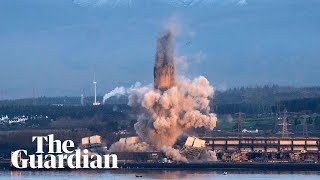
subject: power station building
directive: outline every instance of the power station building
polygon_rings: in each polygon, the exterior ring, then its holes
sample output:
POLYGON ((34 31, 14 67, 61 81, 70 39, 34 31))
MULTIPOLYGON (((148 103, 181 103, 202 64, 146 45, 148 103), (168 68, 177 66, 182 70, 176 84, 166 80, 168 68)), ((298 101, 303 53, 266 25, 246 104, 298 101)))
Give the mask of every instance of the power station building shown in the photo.
POLYGON ((200 139, 205 139, 207 148, 218 151, 238 151, 259 152, 257 151, 264 152, 283 152, 288 151, 286 152, 299 151, 310 151, 319 152, 320 148, 320 137, 312 137, 308 138, 300 137, 288 137, 284 138, 276 137, 205 137, 200 139))

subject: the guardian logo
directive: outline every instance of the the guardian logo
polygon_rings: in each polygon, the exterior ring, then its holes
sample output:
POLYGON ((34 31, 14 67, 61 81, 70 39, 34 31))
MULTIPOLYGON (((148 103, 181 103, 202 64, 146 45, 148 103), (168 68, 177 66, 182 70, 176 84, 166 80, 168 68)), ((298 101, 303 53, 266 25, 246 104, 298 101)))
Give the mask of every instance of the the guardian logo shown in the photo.
POLYGON ((52 134, 46 136, 32 136, 32 142, 36 141, 37 145, 37 149, 36 154, 28 155, 27 150, 19 150, 12 152, 11 159, 11 163, 13 167, 20 169, 30 168, 35 169, 54 169, 58 168, 61 169, 66 168, 77 169, 90 168, 94 169, 113 168, 118 168, 117 159, 117 155, 113 154, 100 155, 91 153, 86 149, 69 150, 75 147, 73 140, 67 140, 63 142, 54 139, 54 135, 52 134), (43 147, 44 142, 48 142, 48 153, 45 155, 43 147))

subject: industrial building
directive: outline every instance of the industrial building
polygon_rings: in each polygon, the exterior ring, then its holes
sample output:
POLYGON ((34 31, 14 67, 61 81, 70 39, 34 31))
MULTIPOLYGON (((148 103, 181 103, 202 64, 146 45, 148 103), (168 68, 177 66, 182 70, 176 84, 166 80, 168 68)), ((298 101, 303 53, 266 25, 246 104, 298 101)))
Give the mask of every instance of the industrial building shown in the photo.
POLYGON ((206 147, 217 152, 217 159, 223 161, 242 162, 246 161, 253 162, 320 162, 320 138, 312 137, 314 138, 294 137, 251 137, 205 137, 203 138, 206 142, 206 147))
POLYGON ((154 163, 158 163, 164 159, 165 159, 166 155, 162 152, 114 152, 112 153, 117 154, 118 158, 118 163, 154 163))
POLYGON ((316 137, 312 138, 312 137, 307 138, 303 137, 288 137, 284 138, 276 137, 205 137, 203 138, 206 142, 206 146, 212 150, 221 151, 227 151, 225 150, 234 151, 245 151, 252 152, 256 151, 256 152, 260 151, 265 152, 272 152, 295 151, 313 151, 318 152, 320 149, 320 138, 316 137))
POLYGON ((103 145, 101 136, 97 135, 93 135, 95 136, 85 137, 81 139, 81 144, 78 146, 81 148, 89 148, 87 149, 93 148, 102 147, 102 145, 103 145))

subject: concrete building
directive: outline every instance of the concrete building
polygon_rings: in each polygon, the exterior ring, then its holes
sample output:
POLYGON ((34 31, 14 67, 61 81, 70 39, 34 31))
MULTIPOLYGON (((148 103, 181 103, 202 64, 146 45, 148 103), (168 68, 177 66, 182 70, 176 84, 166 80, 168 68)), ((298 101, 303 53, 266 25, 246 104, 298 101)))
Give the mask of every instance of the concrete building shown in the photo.
POLYGON ((206 141, 206 145, 209 149, 220 151, 218 150, 225 151, 234 151, 263 152, 283 152, 298 151, 302 152, 306 151, 310 152, 319 152, 320 148, 320 137, 312 137, 308 138, 302 137, 288 137, 284 138, 274 137, 202 137, 206 141))

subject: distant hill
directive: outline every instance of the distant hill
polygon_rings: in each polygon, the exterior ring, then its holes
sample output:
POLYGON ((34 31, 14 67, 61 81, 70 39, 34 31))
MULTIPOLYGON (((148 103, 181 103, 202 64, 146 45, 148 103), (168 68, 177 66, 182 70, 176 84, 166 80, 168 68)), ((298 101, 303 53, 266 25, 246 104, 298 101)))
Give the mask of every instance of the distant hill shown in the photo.
MULTIPOLYGON (((81 104, 81 97, 77 96, 70 97, 66 96, 64 97, 46 97, 28 98, 20 99, 8 100, 4 100, 0 101, 0 107, 3 106, 21 106, 34 105, 38 106, 53 105, 75 106, 80 106, 81 104)), ((92 105, 93 99, 92 95, 91 97, 85 97, 84 100, 84 105, 92 105)), ((103 97, 101 96, 97 96, 97 100, 100 102, 102 101, 103 97)))
POLYGON ((214 100, 216 104, 240 104, 244 103, 249 104, 256 104, 273 105, 280 102, 285 100, 298 99, 320 97, 320 87, 299 87, 301 88, 293 87, 287 87, 275 85, 271 86, 265 86, 249 87, 245 87, 230 89, 222 92, 220 91, 216 92, 214 100))
MULTIPOLYGON (((272 86, 243 87, 231 89, 221 92, 217 91, 212 103, 212 107, 215 112, 219 114, 230 114, 241 111, 250 114, 277 112, 282 110, 286 107, 293 105, 289 103, 296 102, 291 100, 307 99, 312 98, 316 98, 320 97, 320 87, 287 87, 274 85, 272 86)), ((300 107, 298 105, 291 109, 295 111, 307 110, 305 105, 300 107)), ((314 110, 317 108, 308 106, 309 110, 313 109, 314 110)), ((314 106, 318 106, 315 102, 314 106)), ((299 104, 303 105, 303 103, 299 104)))
MULTIPOLYGON (((291 107, 292 110, 297 111, 300 109, 317 111, 320 101, 311 99, 316 98, 320 98, 320 87, 289 87, 274 85, 272 86, 245 87, 229 89, 225 91, 217 91, 211 103, 212 110, 219 114, 230 114, 241 111, 251 114, 275 112, 287 107, 291 107)), ((31 98, 12 100, 6 100, 0 101, 0 106, 23 106, 32 105, 41 106, 48 105, 81 106, 81 98, 76 96, 72 97, 45 97, 31 98)), ((107 100, 106 104, 110 105, 119 104, 127 104, 128 100, 127 96, 121 96, 119 97, 112 97, 107 100)), ((86 97, 84 100, 84 105, 92 105, 93 97, 86 97)), ((102 102, 103 97, 98 95, 98 101, 102 102)))

